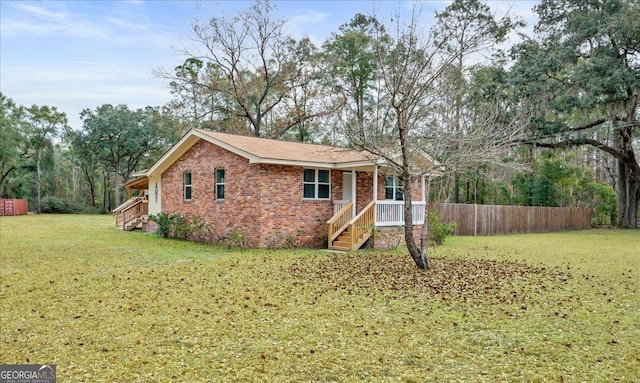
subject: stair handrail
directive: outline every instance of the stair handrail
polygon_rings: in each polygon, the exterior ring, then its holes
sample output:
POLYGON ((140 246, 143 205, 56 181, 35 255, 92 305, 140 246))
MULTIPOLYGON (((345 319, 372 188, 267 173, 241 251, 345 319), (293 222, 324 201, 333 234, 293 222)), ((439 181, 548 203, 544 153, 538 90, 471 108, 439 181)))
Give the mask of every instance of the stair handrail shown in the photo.
POLYGON ((343 230, 344 230, 348 227, 352 219, 353 213, 353 201, 351 200, 327 222, 328 228, 328 240, 330 245, 336 237, 337 238, 343 230))
POLYGON ((145 214, 145 200, 141 200, 136 203, 127 209, 123 211, 124 219, 124 224, 123 228, 126 228, 127 224, 140 218, 145 214))
POLYGON ((137 196, 131 198, 124 202, 113 210, 112 209, 113 214, 121 211, 138 202, 143 200, 145 198, 141 196, 137 196))
POLYGON ((144 197, 133 197, 128 200, 115 209, 113 210, 116 220, 116 227, 122 227, 123 230, 129 222, 144 215, 144 210, 143 205, 145 201, 144 197))
POLYGON ((348 226, 352 227, 351 234, 351 249, 354 250, 360 247, 368 237, 366 234, 370 232, 372 228, 371 226, 375 221, 375 212, 376 200, 372 201, 357 215, 352 220, 348 226))

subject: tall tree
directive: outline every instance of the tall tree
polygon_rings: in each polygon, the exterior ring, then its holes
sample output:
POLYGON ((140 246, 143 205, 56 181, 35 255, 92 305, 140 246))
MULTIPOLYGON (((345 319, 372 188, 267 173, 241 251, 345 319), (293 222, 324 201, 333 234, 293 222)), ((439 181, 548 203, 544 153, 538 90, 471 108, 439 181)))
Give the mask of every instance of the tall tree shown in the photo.
POLYGON ((93 207, 96 207, 98 183, 102 168, 99 156, 100 152, 96 150, 95 146, 87 132, 81 131, 68 130, 66 133, 66 139, 70 144, 70 150, 73 163, 80 168, 84 179, 88 189, 88 204, 93 207))
POLYGON ((25 110, 26 114, 25 119, 25 133, 35 161, 36 167, 36 208, 38 213, 41 213, 42 163, 45 150, 53 148, 53 144, 52 139, 60 134, 67 125, 66 113, 58 112, 56 107, 42 106, 33 105, 25 110))
POLYGON ((382 87, 379 91, 384 93, 386 111, 380 114, 385 117, 375 122, 380 128, 373 128, 375 134, 361 134, 358 127, 347 132, 351 145, 385 157, 403 180, 404 208, 404 237, 409 252, 417 267, 421 269, 429 269, 427 258, 416 242, 413 230, 412 203, 412 183, 422 175, 420 161, 427 145, 425 136, 433 125, 433 105, 436 99, 436 82, 456 57, 455 53, 448 52, 443 42, 435 41, 434 36, 419 28, 420 10, 414 6, 411 18, 406 25, 401 23, 400 17, 396 16, 395 27, 391 35, 376 39, 374 43, 376 64, 379 68, 382 87))
POLYGON ((20 142, 25 140, 22 129, 22 124, 24 109, 13 102, 13 100, 7 97, 0 92, 0 197, 5 197, 5 182, 11 173, 17 170, 22 164, 21 160, 24 154, 20 149, 20 142))
POLYGON ((322 82, 322 75, 323 69, 320 62, 320 52, 307 36, 299 41, 289 39, 289 48, 292 62, 296 64, 290 66, 292 74, 287 81, 288 91, 282 99, 280 111, 272 114, 268 132, 269 136, 279 138, 289 137, 302 142, 313 140, 318 126, 315 120, 328 114, 335 109, 326 101, 330 98, 331 90, 326 88, 322 82))
POLYGON ((333 33, 323 46, 323 56, 326 67, 325 74, 326 82, 336 95, 339 95, 338 101, 343 103, 346 115, 346 123, 354 126, 353 131, 363 137, 367 135, 365 130, 367 116, 372 114, 375 102, 375 81, 378 77, 378 68, 374 48, 374 39, 381 45, 386 38, 384 27, 375 17, 357 13, 351 21, 339 27, 340 33, 333 33))
MULTIPOLYGON (((175 96, 171 104, 176 114, 181 116, 189 128, 196 128, 201 127, 202 123, 208 118, 212 120, 214 116, 212 96, 202 84, 206 81, 207 69, 202 60, 194 58, 187 58, 183 64, 175 67, 175 79, 170 82, 171 93, 175 96)), ((162 76, 163 72, 156 73, 162 76)))
POLYGON ((640 167, 637 156, 640 115, 638 104, 640 93, 640 16, 640 3, 635 0, 544 0, 534 8, 540 17, 535 29, 538 39, 526 41, 513 49, 512 54, 517 61, 512 70, 514 84, 519 85, 520 96, 537 100, 530 110, 532 125, 535 129, 532 136, 527 142, 539 147, 558 148, 587 145, 594 147, 615 158, 618 166, 619 223, 623 227, 637 228, 637 215, 640 198, 640 167))
MULTIPOLYGON (((441 28, 428 30, 422 29, 420 7, 415 5, 410 19, 406 23, 397 15, 393 16, 394 29, 389 29, 389 34, 378 34, 374 40, 374 54, 380 85, 375 91, 379 94, 377 107, 381 109, 371 128, 363 135, 353 127, 345 133, 353 147, 367 150, 385 158, 403 180, 404 208, 404 237, 409 253, 419 269, 429 269, 425 251, 418 244, 424 245, 424 238, 416 238, 413 231, 412 197, 411 188, 414 181, 435 170, 434 166, 439 166, 432 162, 429 170, 425 160, 432 153, 447 168, 450 161, 460 155, 472 161, 479 161, 494 152, 495 148, 508 141, 511 134, 510 124, 497 126, 493 114, 487 113, 477 119, 479 125, 463 137, 455 134, 444 126, 438 108, 448 107, 440 102, 442 91, 439 86, 462 52, 473 52, 485 44, 493 35, 478 31, 470 32, 461 42, 459 49, 449 49, 448 40, 439 38, 448 34, 441 28)), ((493 106, 487 112, 495 110, 493 106)))
POLYGON ((244 126, 240 133, 248 132, 256 136, 265 135, 277 136, 306 120, 314 117, 313 113, 299 113, 293 117, 287 114, 292 104, 285 101, 294 99, 292 93, 306 85, 300 66, 305 64, 296 61, 294 48, 297 44, 283 32, 284 20, 274 18, 274 8, 268 0, 258 0, 254 5, 232 17, 214 17, 205 24, 199 24, 194 27, 194 38, 197 48, 184 52, 189 58, 181 68, 188 70, 174 75, 162 72, 158 73, 161 77, 170 78, 176 87, 189 92, 195 90, 204 92, 210 105, 202 105, 205 110, 236 121, 242 121, 244 126), (197 77, 195 70, 201 71, 197 77))
MULTIPOLYGON (((514 19, 507 14, 498 19, 487 5, 477 0, 456 0, 445 8, 443 12, 436 13, 436 25, 434 32, 436 39, 442 42, 449 51, 455 54, 455 59, 448 70, 448 78, 450 82, 449 96, 453 105, 453 115, 451 120, 444 122, 451 125, 452 132, 458 135, 463 135, 469 126, 465 124, 471 122, 464 119, 465 99, 471 88, 467 76, 468 67, 465 62, 473 54, 481 54, 485 57, 489 57, 497 52, 497 47, 513 29, 524 25, 521 21, 514 19), (475 39, 479 43, 469 44, 469 39, 475 39)), ((453 172, 454 180, 454 202, 460 203, 460 172, 465 169, 457 169, 453 172)))
POLYGON ((93 110, 85 110, 80 114, 83 121, 83 132, 78 134, 77 149, 81 153, 92 151, 97 154, 98 158, 113 176, 113 188, 116 207, 122 202, 120 194, 121 190, 121 177, 127 180, 133 171, 153 160, 175 137, 174 133, 156 109, 149 107, 143 109, 131 110, 125 105, 112 106, 107 103, 93 110))

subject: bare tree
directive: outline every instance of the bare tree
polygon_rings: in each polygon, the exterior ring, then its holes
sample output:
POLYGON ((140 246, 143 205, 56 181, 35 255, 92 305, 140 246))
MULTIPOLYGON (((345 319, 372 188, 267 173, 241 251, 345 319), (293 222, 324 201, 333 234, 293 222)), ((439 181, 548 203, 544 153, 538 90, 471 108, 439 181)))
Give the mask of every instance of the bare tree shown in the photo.
POLYGON ((441 82, 446 73, 462 52, 470 52, 483 45, 488 37, 485 33, 468 33, 459 50, 452 50, 434 31, 420 29, 421 21, 420 7, 415 6, 408 23, 404 24, 398 15, 393 16, 395 27, 390 35, 375 40, 375 55, 381 87, 377 90, 380 95, 378 108, 382 109, 368 134, 362 135, 345 125, 347 138, 354 147, 364 149, 383 157, 403 180, 404 206, 404 237, 409 252, 417 267, 426 270, 429 266, 425 253, 418 245, 413 230, 411 185, 416 180, 437 170, 442 172, 442 166, 455 168, 463 161, 462 156, 476 162, 480 157, 495 158, 491 153, 514 138, 511 132, 511 124, 497 126, 494 113, 488 113, 485 117, 477 116, 478 123, 462 137, 451 132, 437 112, 441 82), (431 154, 437 155, 438 162, 423 160, 431 154))
POLYGON ((170 80, 173 88, 183 94, 178 97, 201 105, 190 105, 189 114, 198 119, 216 116, 227 125, 237 126, 239 120, 244 127, 238 127, 240 133, 246 132, 256 136, 266 135, 274 137, 282 136, 288 130, 322 114, 321 110, 310 108, 310 82, 315 78, 310 71, 317 70, 306 60, 300 60, 301 55, 308 54, 305 58, 311 60, 315 49, 308 39, 297 42, 283 32, 284 20, 274 18, 274 8, 268 0, 258 0, 254 5, 232 17, 213 17, 206 23, 196 24, 193 29, 194 35, 192 39, 197 48, 185 49, 183 53, 188 57, 184 65, 177 67, 175 73, 157 69, 156 75, 170 80), (201 100, 206 100, 206 106, 201 100))
MULTIPOLYGON (((512 19, 508 13, 498 18, 493 14, 488 6, 478 0, 456 0, 444 9, 444 11, 436 14, 436 25, 434 29, 435 38, 443 43, 448 50, 456 56, 451 66, 448 70, 451 88, 449 95, 453 104, 453 118, 445 122, 458 135, 464 134, 464 101, 470 87, 467 76, 468 66, 465 61, 472 55, 491 56, 496 50, 496 46, 503 41, 509 32, 513 29, 524 25, 521 21, 512 19), (475 39, 476 43, 468 43, 467 39, 475 39)), ((453 172, 454 183, 453 198, 456 203, 460 202, 460 168, 453 172)))

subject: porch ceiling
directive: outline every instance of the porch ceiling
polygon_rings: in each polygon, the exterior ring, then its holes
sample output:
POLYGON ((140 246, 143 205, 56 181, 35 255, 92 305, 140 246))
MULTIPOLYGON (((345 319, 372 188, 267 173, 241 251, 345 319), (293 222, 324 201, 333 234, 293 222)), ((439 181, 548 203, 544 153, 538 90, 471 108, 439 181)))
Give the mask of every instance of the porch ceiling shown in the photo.
POLYGON ((129 189, 138 190, 143 190, 148 189, 149 185, 149 179, 146 175, 142 177, 138 178, 128 182, 124 184, 125 188, 129 189))

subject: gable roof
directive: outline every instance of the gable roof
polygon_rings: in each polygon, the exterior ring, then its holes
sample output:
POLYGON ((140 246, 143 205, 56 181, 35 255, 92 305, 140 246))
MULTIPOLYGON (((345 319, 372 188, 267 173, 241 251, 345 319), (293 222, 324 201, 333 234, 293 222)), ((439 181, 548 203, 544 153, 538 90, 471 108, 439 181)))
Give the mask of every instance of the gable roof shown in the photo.
MULTIPOLYGON (((245 158, 251 163, 259 163, 333 169, 342 169, 362 171, 372 171, 375 165, 384 165, 384 160, 370 152, 354 150, 332 146, 283 141, 263 138, 242 136, 199 129, 191 129, 148 170, 135 173, 136 176, 148 176, 163 172, 200 140, 204 140, 245 158)), ((424 158, 427 162, 438 163, 429 158, 424 158)))
POLYGON ((331 146, 296 142, 292 142, 261 138, 235 135, 198 129, 193 129, 197 133, 210 137, 212 142, 222 147, 248 159, 253 163, 272 163, 294 165, 300 163, 308 163, 321 164, 331 167, 337 167, 343 164, 366 163, 372 166, 376 157, 369 153, 331 146))
POLYGON ((371 169, 379 159, 371 153, 324 145, 282 141, 255 137, 242 136, 199 129, 191 129, 150 168, 145 171, 134 173, 138 176, 162 173, 185 153, 197 142, 202 139, 247 159, 252 163, 259 163, 336 169, 371 169))

